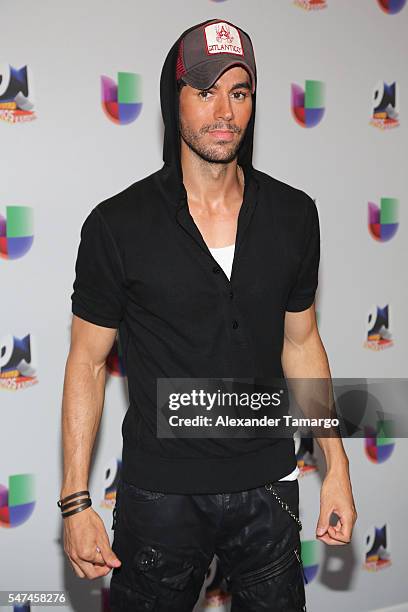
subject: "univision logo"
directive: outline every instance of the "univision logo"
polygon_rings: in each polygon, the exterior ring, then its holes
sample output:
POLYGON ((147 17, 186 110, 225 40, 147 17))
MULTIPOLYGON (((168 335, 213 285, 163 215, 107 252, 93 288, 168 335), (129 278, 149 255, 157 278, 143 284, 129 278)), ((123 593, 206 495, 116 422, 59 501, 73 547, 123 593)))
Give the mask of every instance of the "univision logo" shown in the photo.
POLYGON ((309 128, 314 127, 319 124, 323 117, 325 109, 324 104, 325 92, 324 94, 325 87, 324 83, 320 81, 310 80, 306 80, 304 89, 300 86, 296 84, 292 84, 291 89, 291 93, 292 97, 291 104, 292 113, 297 123, 303 127, 309 128))
POLYGON ((318 572, 319 567, 320 547, 320 542, 313 540, 302 540, 301 543, 301 558, 304 572, 307 583, 310 583, 316 576, 318 572))
POLYGON ((394 423, 390 420, 381 420, 377 422, 375 430, 372 426, 365 426, 365 451, 369 460, 377 464, 385 462, 391 455, 395 446, 395 440, 393 436, 394 432, 394 423))
POLYGON ((33 512, 35 504, 35 483, 33 474, 16 474, 9 476, 8 482, 9 486, 8 489, 0 483, 0 527, 10 528, 18 526, 26 522, 33 512))
POLYGON ((381 199, 379 206, 372 202, 368 202, 368 227, 370 235, 377 241, 384 242, 391 240, 395 235, 399 226, 398 219, 398 214, 399 200, 395 198, 390 198, 386 197, 381 199))
POLYGON ((124 72, 118 72, 117 77, 117 84, 112 78, 105 76, 101 76, 102 96, 102 107, 107 117, 113 122, 121 125, 128 124, 136 120, 140 113, 142 108, 142 96, 141 91, 142 79, 139 74, 124 72))
POLYGON ((388 14, 395 14, 401 11, 404 6, 405 6, 406 2, 406 0, 377 0, 379 5, 384 12, 388 14))
POLYGON ((32 207, 24 206, 6 206, 6 218, 0 212, 0 258, 7 259, 19 259, 29 251, 33 243, 34 234, 33 229, 33 211, 32 207))

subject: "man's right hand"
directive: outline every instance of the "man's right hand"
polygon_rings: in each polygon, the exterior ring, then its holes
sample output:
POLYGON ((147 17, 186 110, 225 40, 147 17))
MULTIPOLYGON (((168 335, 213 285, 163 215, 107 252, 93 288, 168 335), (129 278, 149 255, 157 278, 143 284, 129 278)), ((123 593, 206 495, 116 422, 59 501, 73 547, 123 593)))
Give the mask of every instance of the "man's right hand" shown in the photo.
POLYGON ((64 519, 64 549, 70 561, 76 575, 81 578, 94 579, 108 574, 112 568, 121 566, 121 562, 112 550, 106 529, 103 521, 97 512, 95 512, 91 506, 64 519), (96 551, 99 546, 100 552, 96 551))

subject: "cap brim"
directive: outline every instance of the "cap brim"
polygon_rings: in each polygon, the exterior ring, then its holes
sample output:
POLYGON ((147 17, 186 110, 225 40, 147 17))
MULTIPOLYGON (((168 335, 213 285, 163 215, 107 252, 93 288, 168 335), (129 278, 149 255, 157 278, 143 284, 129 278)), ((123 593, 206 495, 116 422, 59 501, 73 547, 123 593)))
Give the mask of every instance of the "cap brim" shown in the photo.
POLYGON ((255 93, 256 81, 252 69, 245 63, 236 59, 223 58, 225 59, 216 60, 212 59, 202 63, 198 66, 189 70, 182 78, 187 84, 197 89, 210 89, 214 84, 226 70, 234 66, 242 66, 250 75, 252 83, 252 93, 255 93))

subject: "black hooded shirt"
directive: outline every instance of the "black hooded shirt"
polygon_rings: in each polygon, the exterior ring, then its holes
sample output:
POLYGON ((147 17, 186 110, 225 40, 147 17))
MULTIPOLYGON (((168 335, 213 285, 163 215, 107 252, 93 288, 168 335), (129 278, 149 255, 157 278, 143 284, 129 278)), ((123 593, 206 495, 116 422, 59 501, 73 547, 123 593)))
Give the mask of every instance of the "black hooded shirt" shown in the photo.
POLYGON ((283 344, 285 311, 305 311, 313 302, 317 286, 320 250, 319 223, 315 202, 306 193, 255 169, 252 163, 256 92, 253 96, 252 114, 238 154, 238 163, 244 171, 245 183, 243 200, 239 213, 232 270, 230 280, 213 257, 190 213, 182 175, 178 113, 178 94, 175 74, 179 38, 168 52, 162 71, 160 85, 161 107, 164 124, 163 167, 95 206, 82 224, 72 295, 72 313, 93 324, 118 329, 129 392, 129 404, 122 425, 123 446, 121 478, 141 488, 163 492, 189 494, 232 492, 256 487, 283 477, 297 467, 293 437, 234 437, 180 438, 162 437, 157 434, 157 379, 212 378, 233 378, 256 379, 283 378, 281 355, 283 344))

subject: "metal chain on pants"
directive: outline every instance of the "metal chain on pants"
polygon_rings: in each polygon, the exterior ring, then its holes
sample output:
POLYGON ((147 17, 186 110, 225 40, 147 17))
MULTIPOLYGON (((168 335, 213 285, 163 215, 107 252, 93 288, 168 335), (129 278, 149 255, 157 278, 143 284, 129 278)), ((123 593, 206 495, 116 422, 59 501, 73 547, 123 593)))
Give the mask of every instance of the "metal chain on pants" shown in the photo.
POLYGON ((264 485, 266 489, 272 493, 279 503, 284 510, 288 512, 288 513, 296 522, 299 528, 299 531, 302 530, 302 523, 298 517, 291 511, 287 503, 282 500, 274 488, 272 483, 268 483, 264 485))

